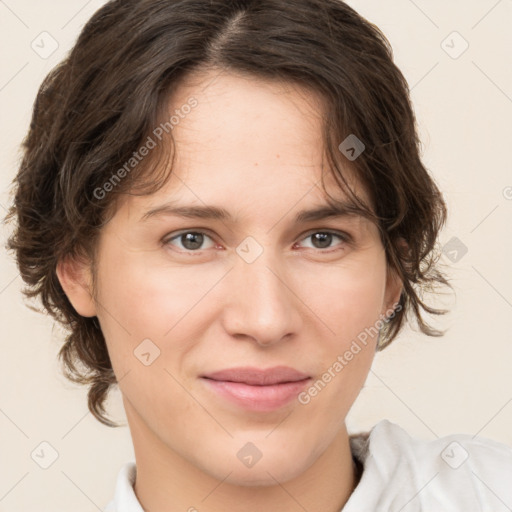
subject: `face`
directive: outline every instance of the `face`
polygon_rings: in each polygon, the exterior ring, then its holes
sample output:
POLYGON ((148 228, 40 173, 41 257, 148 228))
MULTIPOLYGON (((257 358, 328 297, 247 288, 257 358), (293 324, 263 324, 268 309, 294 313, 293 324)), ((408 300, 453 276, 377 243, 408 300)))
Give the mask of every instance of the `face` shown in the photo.
MULTIPOLYGON (((127 196, 101 234, 98 251, 96 311, 120 387, 135 445, 185 460, 209 475, 243 485, 275 484, 269 473, 283 483, 310 467, 343 431, 345 418, 365 381, 375 353, 376 336, 369 336, 356 353, 353 343, 362 332, 374 325, 398 298, 399 292, 387 274, 386 259, 376 226, 359 216, 299 217, 299 213, 329 206, 319 181, 323 167, 320 102, 310 94, 295 87, 255 81, 233 74, 199 76, 181 85, 169 102, 170 115, 193 96, 198 104, 172 128, 178 154, 171 180, 151 196, 127 196), (297 373, 277 372, 256 383, 261 374, 239 372, 213 378, 214 372, 242 367, 264 370, 281 366, 297 373), (253 468, 239 462, 255 448, 263 455, 253 468), (225 216, 213 215, 205 208, 214 207, 225 216)), ((368 202, 368 196, 347 167, 346 175, 358 195, 368 202)), ((330 176, 324 175, 331 195, 343 201, 345 197, 330 176)))

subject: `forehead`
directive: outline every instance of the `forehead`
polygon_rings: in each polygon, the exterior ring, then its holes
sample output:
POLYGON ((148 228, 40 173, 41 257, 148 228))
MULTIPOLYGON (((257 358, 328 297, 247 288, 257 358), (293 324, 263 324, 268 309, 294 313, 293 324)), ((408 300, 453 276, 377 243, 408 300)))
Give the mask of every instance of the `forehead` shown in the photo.
POLYGON ((184 153, 189 157, 222 157, 221 153, 225 151, 224 158, 242 161, 256 161, 268 158, 272 160, 283 152, 289 160, 293 156, 304 164, 306 155, 308 163, 322 156, 321 126, 323 110, 321 97, 312 91, 293 84, 275 80, 271 81, 223 71, 211 71, 192 75, 186 78, 168 99, 168 114, 179 111, 193 96, 198 105, 188 114, 182 117, 171 131, 179 150, 192 146, 197 151, 184 153))
MULTIPOLYGON (((168 117, 174 116, 175 121, 170 132, 175 150, 175 158, 171 180, 152 196, 128 196, 129 208, 135 211, 147 205, 176 197, 199 203, 233 205, 243 210, 243 205, 262 208, 275 208, 303 201, 318 204, 325 203, 321 182, 322 175, 330 195, 341 199, 345 198, 326 163, 323 136, 323 115, 325 111, 323 98, 313 90, 287 82, 269 81, 244 75, 212 70, 193 74, 185 78, 168 98, 167 109, 168 117), (192 97, 197 105, 192 109, 183 109, 183 105, 189 105, 192 97)), ((368 201, 368 196, 347 164, 343 166, 343 175, 352 188, 363 200, 368 201)), ((162 139, 162 144, 171 144, 170 139, 162 139)))

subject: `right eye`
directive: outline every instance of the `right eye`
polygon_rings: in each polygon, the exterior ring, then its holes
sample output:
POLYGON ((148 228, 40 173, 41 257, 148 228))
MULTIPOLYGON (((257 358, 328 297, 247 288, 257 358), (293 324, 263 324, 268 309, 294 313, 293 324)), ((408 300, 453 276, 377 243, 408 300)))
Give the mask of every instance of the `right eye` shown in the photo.
MULTIPOLYGON (((166 245, 174 245, 170 242, 174 242, 176 240, 181 244, 180 251, 183 252, 199 252, 203 249, 209 249, 202 246, 205 240, 205 237, 213 241, 210 236, 203 232, 199 231, 194 231, 190 230, 188 231, 183 231, 172 237, 167 239, 162 242, 166 245)), ((210 246, 210 247, 214 246, 214 243, 210 246)))

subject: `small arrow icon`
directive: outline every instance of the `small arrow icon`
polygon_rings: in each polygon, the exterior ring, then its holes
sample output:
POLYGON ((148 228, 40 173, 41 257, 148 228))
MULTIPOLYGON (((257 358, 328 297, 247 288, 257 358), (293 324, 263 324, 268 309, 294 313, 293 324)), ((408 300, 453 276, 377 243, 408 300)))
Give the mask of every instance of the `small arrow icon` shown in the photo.
POLYGON ((237 457, 246 467, 251 468, 260 460, 262 456, 262 452, 251 442, 247 442, 237 453, 237 457))
POLYGON ((39 34, 31 41, 30 45, 32 49, 39 57, 43 59, 47 59, 58 49, 59 45, 55 38, 45 30, 39 34))
POLYGON ((461 260, 468 251, 468 247, 458 238, 454 236, 443 246, 442 251, 445 256, 452 262, 455 263, 461 260))
POLYGON ((455 261, 457 259, 458 255, 458 251, 456 250, 452 250, 448 252, 448 256, 453 260, 455 261))
POLYGON ((458 31, 453 31, 447 35, 440 45, 443 50, 450 58, 454 59, 458 59, 469 47, 469 43, 458 31))
POLYGON ((45 469, 49 468, 58 458, 59 454, 55 448, 47 441, 43 441, 37 445, 30 454, 30 456, 32 459, 40 468, 45 469))
POLYGON ((454 441, 447 446, 441 453, 441 457, 446 463, 449 466, 453 469, 457 469, 468 459, 469 455, 468 451, 458 442, 454 441))
POLYGON ((253 237, 249 236, 240 242, 236 249, 237 254, 247 263, 251 263, 257 259, 263 252, 263 248, 253 237))
POLYGON ((365 145, 355 134, 351 134, 337 147, 345 156, 348 160, 353 161, 357 159, 365 150, 365 145))
POLYGON ((158 346, 150 339, 146 337, 134 350, 134 354, 140 362, 146 366, 150 365, 159 357, 161 352, 158 346))

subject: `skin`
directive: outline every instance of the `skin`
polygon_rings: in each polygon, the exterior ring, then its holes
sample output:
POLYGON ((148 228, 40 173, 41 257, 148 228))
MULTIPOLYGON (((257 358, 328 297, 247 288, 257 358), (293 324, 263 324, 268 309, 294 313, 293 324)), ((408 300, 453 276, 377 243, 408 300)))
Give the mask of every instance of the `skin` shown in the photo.
MULTIPOLYGON (((338 512, 347 501, 356 483, 345 420, 368 375, 375 353, 376 338, 369 338, 367 344, 307 405, 295 400, 271 413, 246 410, 213 393, 199 377, 205 373, 237 366, 271 367, 285 364, 312 376, 314 383, 349 347, 358 334, 372 325, 400 300, 401 284, 389 270, 376 226, 361 217, 344 217, 294 224, 295 213, 327 203, 319 181, 323 167, 320 98, 295 86, 226 73, 197 75, 180 86, 169 100, 170 113, 194 96, 199 105, 172 130, 177 147, 177 159, 171 180, 153 196, 126 196, 99 237, 96 301, 92 296, 90 267, 82 262, 67 260, 58 265, 58 276, 75 309, 83 316, 97 316, 104 334, 125 407, 137 462, 136 494, 144 509, 164 512, 191 511, 261 510, 338 512), (140 222, 144 212, 171 199, 185 205, 214 205, 229 210, 234 220, 193 219, 162 215, 140 222), (250 235, 264 251, 254 262, 248 264, 235 250, 250 235), (160 355, 147 367, 133 353, 147 337, 160 349, 160 355), (249 441, 261 451, 263 457, 250 468, 241 463, 236 453, 249 441), (312 235, 334 229, 352 235, 352 243, 336 237, 320 246, 312 235), (206 232, 199 251, 178 236, 184 230, 206 232)), ((368 196, 348 167, 345 174, 360 197, 368 202, 368 196)), ((329 175, 325 175, 331 196, 345 197, 329 175)))

